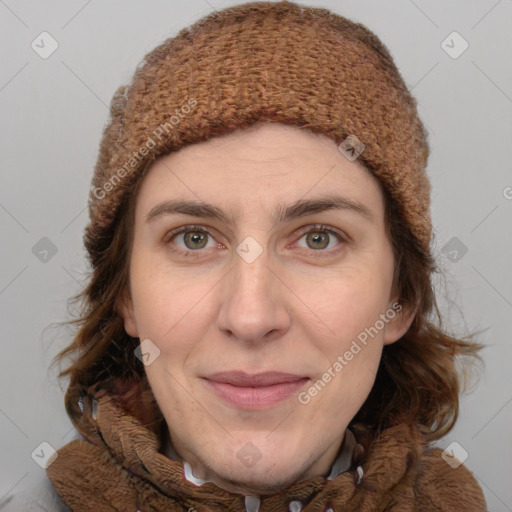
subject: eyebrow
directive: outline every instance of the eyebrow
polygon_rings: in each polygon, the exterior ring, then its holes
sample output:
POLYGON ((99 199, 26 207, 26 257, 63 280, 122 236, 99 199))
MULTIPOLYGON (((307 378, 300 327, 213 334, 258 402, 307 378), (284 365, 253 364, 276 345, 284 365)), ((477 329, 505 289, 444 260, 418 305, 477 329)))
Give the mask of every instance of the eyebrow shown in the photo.
MULTIPOLYGON (((301 199, 289 205, 280 204, 272 216, 273 223, 276 224, 288 221, 312 214, 330 210, 345 210, 356 214, 370 222, 375 222, 375 217, 368 207, 359 202, 340 196, 331 196, 333 195, 312 199, 301 199)), ((218 220, 225 224, 235 224, 233 216, 214 205, 207 203, 195 201, 181 200, 168 200, 154 206, 146 216, 146 223, 151 222, 166 215, 181 214, 204 218, 210 218, 218 220)))

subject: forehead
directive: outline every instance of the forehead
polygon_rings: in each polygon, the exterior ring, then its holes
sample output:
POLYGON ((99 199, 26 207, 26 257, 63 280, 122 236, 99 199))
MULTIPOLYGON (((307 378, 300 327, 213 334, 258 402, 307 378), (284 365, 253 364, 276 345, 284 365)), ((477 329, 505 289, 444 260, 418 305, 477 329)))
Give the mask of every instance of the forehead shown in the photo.
POLYGON ((148 170, 142 181, 137 200, 138 215, 147 215, 155 205, 169 199, 191 200, 215 205, 230 213, 232 218, 246 210, 255 213, 265 211, 275 213, 276 205, 329 196, 342 196, 349 201, 363 205, 378 218, 384 205, 379 182, 359 161, 349 161, 341 152, 335 142, 322 134, 316 134, 300 128, 276 123, 261 123, 248 129, 238 130, 227 135, 184 147, 180 151, 158 158, 148 170))

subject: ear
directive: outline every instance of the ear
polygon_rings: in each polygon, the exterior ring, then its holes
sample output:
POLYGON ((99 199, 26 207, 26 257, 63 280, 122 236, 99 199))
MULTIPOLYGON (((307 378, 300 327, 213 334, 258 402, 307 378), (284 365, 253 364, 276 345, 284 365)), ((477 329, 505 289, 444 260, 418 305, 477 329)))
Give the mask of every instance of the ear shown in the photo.
POLYGON ((124 325, 126 333, 132 337, 136 338, 139 337, 138 331, 135 319, 133 303, 129 290, 125 290, 118 299, 115 306, 115 310, 124 321, 124 325))
POLYGON ((384 339, 384 345, 389 345, 399 340, 407 331, 411 325, 416 315, 416 309, 412 307, 403 305, 396 300, 389 303, 387 313, 386 315, 390 318, 385 328, 384 339), (392 311, 396 313, 392 318, 392 311))

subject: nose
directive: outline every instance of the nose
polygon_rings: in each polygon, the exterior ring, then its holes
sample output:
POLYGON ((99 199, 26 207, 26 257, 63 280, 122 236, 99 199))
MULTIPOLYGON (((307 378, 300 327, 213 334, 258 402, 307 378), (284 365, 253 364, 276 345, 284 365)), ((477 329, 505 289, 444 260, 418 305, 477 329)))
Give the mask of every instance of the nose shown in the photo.
POLYGON ((222 294, 217 320, 219 330, 233 339, 250 344, 273 340, 282 336, 289 330, 291 320, 288 301, 291 294, 278 276, 278 272, 271 267, 267 251, 263 251, 255 260, 249 263, 241 257, 235 254, 232 268, 222 281, 222 294))

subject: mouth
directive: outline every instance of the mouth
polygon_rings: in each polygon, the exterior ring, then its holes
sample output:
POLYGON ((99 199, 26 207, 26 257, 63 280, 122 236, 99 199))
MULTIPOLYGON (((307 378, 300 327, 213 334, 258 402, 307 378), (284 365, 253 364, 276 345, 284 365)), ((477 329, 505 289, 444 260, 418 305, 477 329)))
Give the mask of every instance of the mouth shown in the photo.
POLYGON ((218 396, 228 403, 239 408, 248 409, 261 409, 270 407, 296 394, 310 379, 306 376, 281 372, 266 372, 252 375, 239 371, 229 371, 216 373, 203 378, 208 387, 218 396))

